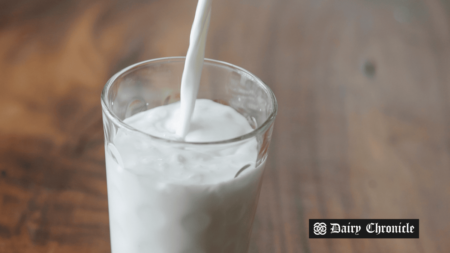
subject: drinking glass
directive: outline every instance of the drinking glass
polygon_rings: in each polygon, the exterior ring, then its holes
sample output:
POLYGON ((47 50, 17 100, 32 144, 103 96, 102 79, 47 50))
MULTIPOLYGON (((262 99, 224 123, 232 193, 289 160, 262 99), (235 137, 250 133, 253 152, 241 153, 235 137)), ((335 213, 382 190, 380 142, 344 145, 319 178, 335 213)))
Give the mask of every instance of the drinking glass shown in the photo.
MULTIPOLYGON (((149 252, 154 253, 243 253, 248 251, 251 228, 257 205, 265 162, 267 158, 272 130, 277 111, 277 104, 274 94, 258 77, 243 69, 231 64, 215 60, 205 59, 197 98, 209 99, 231 107, 246 118, 253 129, 250 133, 227 140, 210 142, 189 142, 160 138, 136 129, 123 121, 129 117, 147 110, 179 101, 180 97, 180 84, 185 61, 185 57, 168 57, 141 62, 128 67, 115 74, 105 85, 101 97, 104 129, 110 228, 112 252, 117 253, 149 252), (256 148, 254 161, 244 166, 226 168, 229 178, 216 182, 203 183, 202 179, 183 172, 183 168, 174 169, 173 165, 180 152, 202 156, 229 164, 220 156, 211 158, 211 154, 223 154, 227 152, 239 153, 239 148, 247 144, 256 148), (173 180, 167 184, 166 178, 173 180), (185 179, 190 176, 189 184, 185 179)), ((190 166, 202 166, 201 158, 198 163, 190 166)))

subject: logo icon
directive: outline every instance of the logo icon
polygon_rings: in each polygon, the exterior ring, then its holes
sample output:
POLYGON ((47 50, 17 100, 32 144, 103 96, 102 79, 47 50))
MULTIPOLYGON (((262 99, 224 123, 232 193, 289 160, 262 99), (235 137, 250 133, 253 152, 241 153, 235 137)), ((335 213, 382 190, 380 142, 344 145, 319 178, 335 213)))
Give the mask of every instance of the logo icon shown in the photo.
POLYGON ((314 225, 314 229, 313 231, 315 235, 325 235, 326 233, 326 229, 327 227, 325 223, 323 222, 316 222, 314 225))

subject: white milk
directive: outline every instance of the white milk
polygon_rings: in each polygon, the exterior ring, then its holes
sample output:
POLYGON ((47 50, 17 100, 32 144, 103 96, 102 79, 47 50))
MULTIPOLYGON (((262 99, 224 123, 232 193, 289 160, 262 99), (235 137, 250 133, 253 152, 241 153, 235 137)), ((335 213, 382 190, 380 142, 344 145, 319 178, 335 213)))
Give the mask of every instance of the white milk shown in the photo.
MULTIPOLYGON (((247 251, 253 216, 256 208, 264 164, 255 165, 258 151, 256 138, 224 145, 198 145, 169 142, 148 137, 137 132, 119 129, 114 138, 113 144, 107 144, 106 156, 112 253, 243 253, 247 251), (235 178, 236 174, 246 165, 250 166, 235 178)), ((230 139, 249 133, 252 129, 246 119, 232 108, 204 99, 196 100, 203 63, 207 32, 211 13, 211 0, 199 0, 190 38, 190 44, 182 78, 180 102, 142 112, 126 119, 125 123, 148 134, 166 139, 181 140, 188 142, 211 142, 230 139)))
MULTIPOLYGON (((255 136, 243 142, 224 145, 199 145, 177 144, 152 139, 136 132, 119 129, 112 144, 108 144, 106 156, 112 253, 243 253, 247 251, 251 225, 256 208, 264 163, 255 168, 257 157, 257 142, 255 136), (247 164, 252 165, 235 178, 236 173, 247 164)), ((185 137, 188 142, 209 142, 232 138, 251 132, 252 128, 244 117, 231 108, 205 99, 199 99, 196 103, 191 122, 190 130, 185 137)), ((180 102, 139 113, 125 120, 127 124, 146 133, 168 139, 175 138, 175 126, 178 118, 180 102)))
POLYGON ((197 7, 193 25, 191 30, 189 47, 186 58, 185 67, 183 72, 180 93, 181 111, 178 125, 176 131, 178 137, 183 138, 185 137, 189 129, 190 121, 195 105, 202 71, 207 34, 210 20, 211 10, 211 0, 199 0, 197 7))

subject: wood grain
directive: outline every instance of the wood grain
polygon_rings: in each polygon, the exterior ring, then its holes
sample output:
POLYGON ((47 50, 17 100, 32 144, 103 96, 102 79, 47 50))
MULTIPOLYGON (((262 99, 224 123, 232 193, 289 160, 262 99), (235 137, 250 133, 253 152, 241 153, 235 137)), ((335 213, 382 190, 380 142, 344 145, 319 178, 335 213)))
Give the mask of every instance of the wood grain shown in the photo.
MULTIPOLYGON (((344 252, 450 252, 450 206, 450 2, 435 0, 341 0, 214 0, 206 57, 226 61, 244 67, 260 77, 274 90, 279 102, 279 110, 252 237, 250 253, 344 252), (421 227, 420 239, 308 240, 308 220, 312 218, 419 218, 421 227)), ((155 0, 151 1, 126 0, 109 1, 67 0, 11 1, 1 0, 0 9, 0 253, 25 252, 110 252, 100 95, 101 88, 110 76, 125 66, 145 59, 186 54, 196 1, 155 0)))

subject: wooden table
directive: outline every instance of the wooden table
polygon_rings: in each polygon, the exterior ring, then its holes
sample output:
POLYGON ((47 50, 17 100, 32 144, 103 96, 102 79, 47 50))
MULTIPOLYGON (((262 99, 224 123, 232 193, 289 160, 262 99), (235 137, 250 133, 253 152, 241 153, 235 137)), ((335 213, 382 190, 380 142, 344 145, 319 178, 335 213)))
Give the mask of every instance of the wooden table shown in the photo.
MULTIPOLYGON (((435 0, 418 1, 346 0, 214 0, 206 56, 242 66, 257 75, 273 89, 279 101, 279 110, 250 248, 250 253, 345 252, 450 252, 450 64, 450 2, 435 0), (420 239, 308 239, 308 221, 313 218, 420 218, 420 239)), ((195 0, 115 1, 72 0, 4 1, 0 3, 0 253, 110 252, 102 122, 101 117, 100 92, 107 79, 123 67, 146 59, 186 54, 190 29, 196 5, 195 0)))

